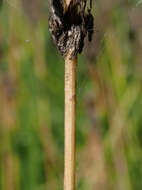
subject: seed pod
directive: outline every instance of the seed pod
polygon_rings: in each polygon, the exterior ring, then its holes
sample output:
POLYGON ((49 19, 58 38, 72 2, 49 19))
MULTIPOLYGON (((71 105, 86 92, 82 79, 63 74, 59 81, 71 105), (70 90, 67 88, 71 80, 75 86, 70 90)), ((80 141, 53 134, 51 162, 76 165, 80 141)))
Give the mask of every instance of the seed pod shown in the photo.
POLYGON ((90 0, 90 8, 86 9, 87 0, 70 0, 69 3, 68 9, 65 8, 65 5, 63 0, 51 0, 51 7, 49 19, 49 29, 52 35, 52 37, 54 41, 62 56, 66 56, 69 51, 71 52, 71 59, 79 53, 81 53, 84 46, 84 40, 87 35, 88 35, 88 40, 91 41, 93 33, 94 21, 92 14, 91 15, 92 0, 90 0))

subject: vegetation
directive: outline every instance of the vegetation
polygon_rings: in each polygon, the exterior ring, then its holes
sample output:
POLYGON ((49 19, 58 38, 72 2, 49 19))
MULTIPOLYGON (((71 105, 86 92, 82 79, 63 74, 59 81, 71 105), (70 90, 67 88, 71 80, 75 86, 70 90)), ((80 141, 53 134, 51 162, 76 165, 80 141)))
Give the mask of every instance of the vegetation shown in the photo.
MULTIPOLYGON (((85 47, 84 52, 79 58, 77 78, 77 159, 76 163, 77 171, 76 190, 88 190, 142 190, 142 133, 142 108, 142 89, 141 85, 142 77, 141 73, 142 47, 142 37, 141 33, 142 27, 142 6, 141 1, 129 0, 124 2, 120 0, 115 1, 107 0, 100 1, 96 0, 94 9, 95 21, 95 31, 93 41, 85 47)), ((52 42, 51 37, 48 31, 48 1, 31 0, 11 1, 10 0, 0 1, 0 190, 63 190, 64 132, 64 65, 63 60, 56 48, 52 42)))

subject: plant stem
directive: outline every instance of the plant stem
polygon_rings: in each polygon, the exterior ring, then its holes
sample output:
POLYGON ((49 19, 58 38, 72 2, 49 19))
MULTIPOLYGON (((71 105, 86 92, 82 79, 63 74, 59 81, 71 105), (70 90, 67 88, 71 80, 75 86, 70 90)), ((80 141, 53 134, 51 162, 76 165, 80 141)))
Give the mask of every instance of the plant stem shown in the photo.
POLYGON ((66 11, 69 6, 69 5, 71 1, 72 0, 64 0, 64 13, 66 11))
POLYGON ((75 131, 76 113, 76 74, 77 62, 77 58, 73 58, 72 60, 69 59, 70 55, 68 54, 65 59, 65 130, 64 135, 65 139, 64 158, 64 190, 75 190, 75 131))

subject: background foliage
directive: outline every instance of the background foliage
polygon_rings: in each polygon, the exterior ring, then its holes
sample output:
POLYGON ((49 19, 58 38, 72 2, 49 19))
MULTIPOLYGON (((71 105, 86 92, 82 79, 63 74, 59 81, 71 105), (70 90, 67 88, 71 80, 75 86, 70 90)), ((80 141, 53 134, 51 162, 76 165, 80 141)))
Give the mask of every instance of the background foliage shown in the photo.
MULTIPOLYGON (((141 87, 142 78, 142 5, 141 1, 135 0, 118 1, 106 0, 96 0, 94 3, 95 26, 94 37, 92 43, 86 45, 83 53, 79 58, 77 82, 77 157, 76 165, 77 171, 76 190, 142 190, 142 184, 142 85, 141 87)), ((0 190, 59 190, 63 189, 63 163, 64 141, 63 136, 64 124, 64 65, 62 57, 60 56, 52 42, 50 34, 48 32, 48 1, 32 0, 1 0, 0 3, 0 190)))

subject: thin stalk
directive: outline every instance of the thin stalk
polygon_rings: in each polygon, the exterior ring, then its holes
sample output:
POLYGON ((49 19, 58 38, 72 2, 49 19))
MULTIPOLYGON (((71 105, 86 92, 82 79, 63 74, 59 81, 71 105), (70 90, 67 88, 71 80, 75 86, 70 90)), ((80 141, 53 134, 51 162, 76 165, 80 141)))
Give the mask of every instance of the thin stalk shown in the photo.
POLYGON ((64 0, 64 10, 65 12, 68 8, 71 1, 72 0, 64 0))
POLYGON ((68 54, 65 59, 65 128, 64 135, 65 139, 64 156, 64 190, 75 190, 75 132, 76 114, 76 75, 77 61, 77 57, 70 60, 69 57, 71 56, 68 54))

